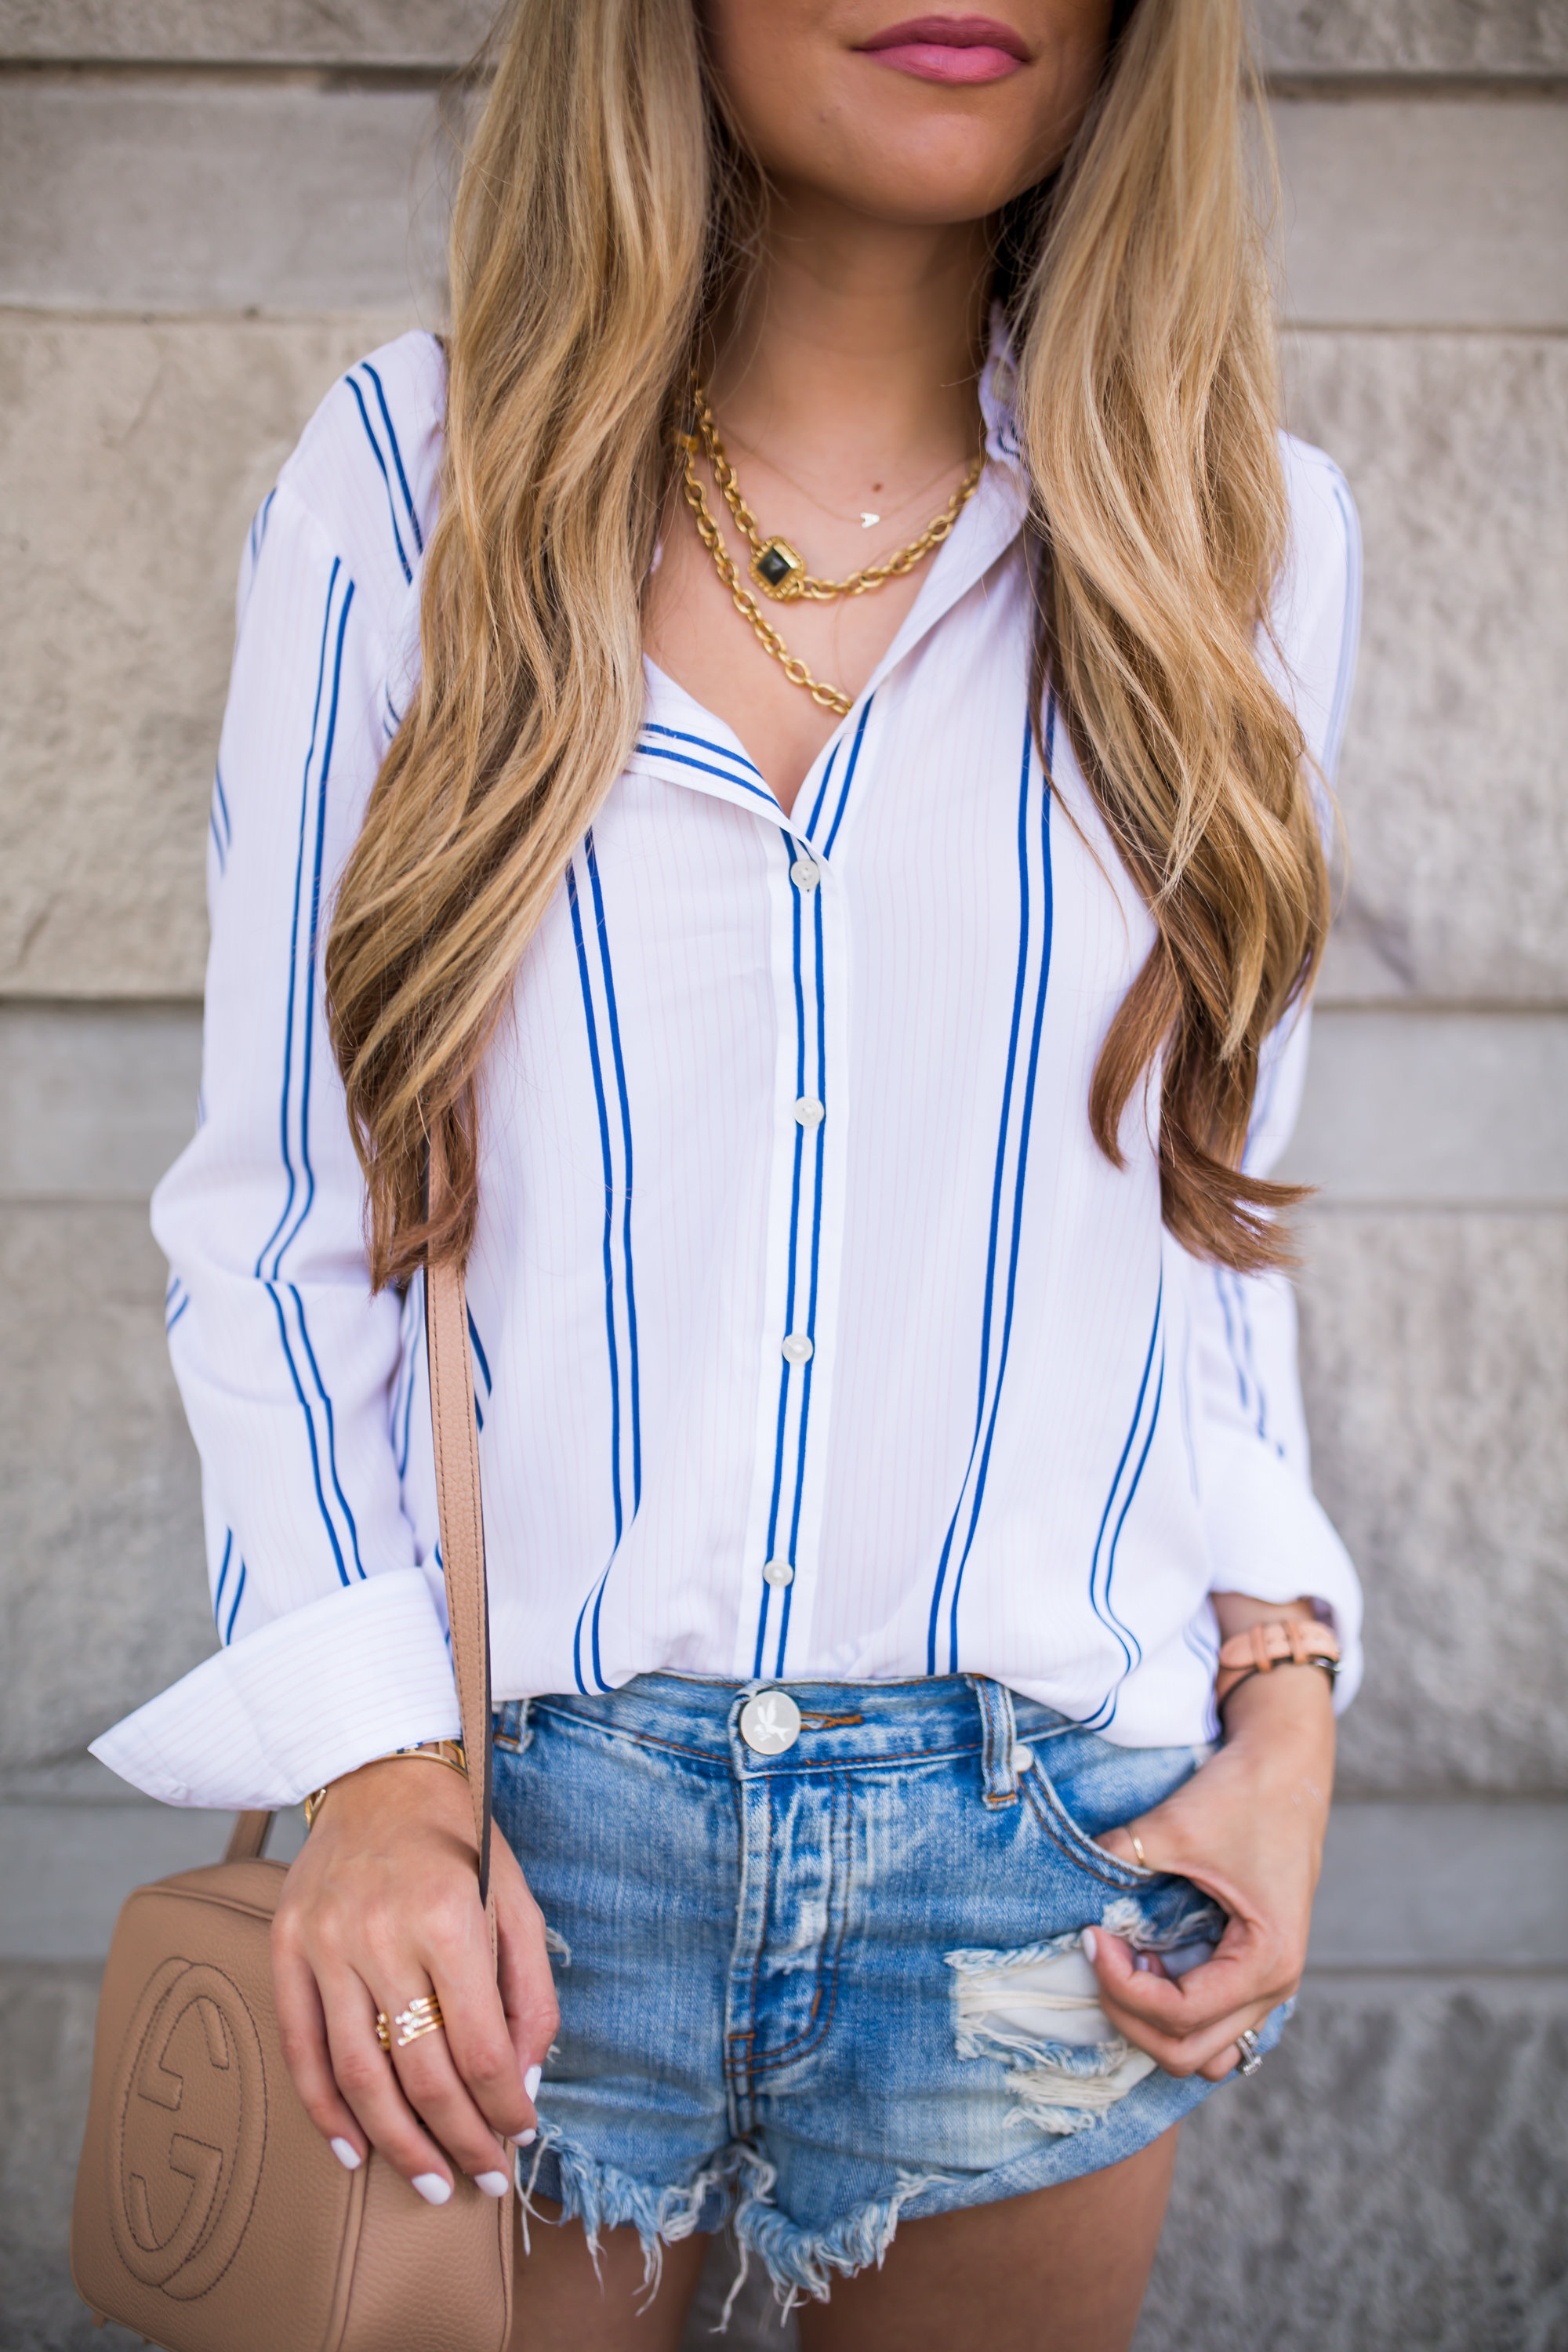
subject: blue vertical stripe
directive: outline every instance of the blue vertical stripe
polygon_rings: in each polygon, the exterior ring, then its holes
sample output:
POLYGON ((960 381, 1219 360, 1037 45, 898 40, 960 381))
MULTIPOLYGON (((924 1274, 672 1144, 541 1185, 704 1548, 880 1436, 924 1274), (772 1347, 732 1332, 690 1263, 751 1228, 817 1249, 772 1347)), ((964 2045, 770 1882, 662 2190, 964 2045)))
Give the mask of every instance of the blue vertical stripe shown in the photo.
MULTIPOLYGON (((482 1383, 486 1398, 492 1393, 492 1382, 487 1358, 470 1307, 467 1316, 468 1337, 479 1380, 482 1383)), ((482 1433, 484 1423, 483 1404, 477 1381, 474 1392, 474 1403, 477 1429, 482 1433)))
POLYGON ((264 545, 271 510, 277 493, 276 485, 267 495, 251 523, 249 536, 250 557, 253 568, 258 559, 264 545))
POLYGON ((336 588, 342 566, 335 557, 329 578, 320 650, 312 720, 302 777, 300 830, 291 923, 289 973, 286 1004, 283 1076, 279 1112, 280 1150, 287 1179, 285 1202, 275 1226, 258 1254, 254 1271, 258 1278, 262 1277, 267 1255, 288 1223, 295 1198, 296 1181, 289 1125, 293 1067, 296 1003, 299 982, 299 934, 309 823, 311 771, 315 757, 336 588))
MULTIPOLYGON (((600 1139, 605 1191, 605 1221, 602 1244, 611 1410, 611 1479, 614 1538, 610 1557, 578 1614, 574 1643, 574 1668, 580 1690, 588 1691, 582 1661, 584 1622, 592 1610, 589 1630, 593 1675, 600 1691, 612 1687, 604 1675, 601 1645, 601 1614, 604 1591, 623 1537, 626 1521, 622 1480, 623 1415, 622 1369, 616 1329, 615 1251, 615 1167, 608 1100, 575 866, 572 860, 566 869, 568 900, 584 1004, 600 1139)), ((595 926, 620 1107, 626 1198, 622 1231, 623 1285, 626 1300, 628 1396, 626 1414, 631 1434, 633 1516, 640 1502, 640 1395, 631 1256, 631 1125, 596 853, 590 832, 584 845, 595 911, 595 926)))
POLYGON ((420 1351, 424 1344, 423 1276, 420 1271, 411 1284, 404 1307, 404 1322, 398 1385, 395 1392, 392 1417, 394 1441, 397 1448, 398 1478, 405 1477, 410 1450, 413 1406, 420 1351))
POLYGON ((823 848, 824 857, 830 856, 843 819, 857 770, 868 720, 875 698, 874 695, 867 698, 854 737, 845 777, 832 824, 823 848))
POLYGON ((301 1072, 298 1113, 300 1154, 305 1179, 305 1196, 292 1227, 277 1244, 270 1269, 275 1277, 280 1273, 283 1255, 300 1233, 314 1202, 316 1183, 310 1150, 309 1132, 314 1026, 315 993, 327 807, 327 790, 339 709, 342 659, 348 616, 354 591, 351 582, 341 607, 327 727, 318 784, 303 997, 301 1072))
MULTIPOLYGON (((1163 1270, 1159 1280, 1147 1351, 1130 1425, 1107 1496, 1089 1567, 1089 1600, 1097 1616, 1115 1636, 1125 1658, 1124 1675, 1142 1654, 1137 1638, 1116 1613, 1110 1599, 1116 1548, 1152 1445, 1163 1396, 1165 1366, 1163 1318, 1163 1270), (1158 1352, 1159 1369, 1147 1428, 1143 1431, 1143 1412, 1158 1352), (1122 1478, 1142 1432, 1142 1444, 1126 1492, 1122 1495, 1122 1478), (1121 1504, 1108 1549, 1105 1538, 1120 1496, 1121 1504)), ((1118 1688, 1114 1685, 1087 1719, 1089 1727, 1100 1728, 1114 1717, 1118 1688)))
POLYGON ((1224 1322, 1227 1349, 1237 1379, 1240 1405, 1260 1440, 1269 1443, 1267 1394, 1257 1370, 1245 1282, 1231 1270, 1215 1266, 1213 1276, 1224 1322))
POLYGON ((234 1538, 232 1528, 226 1531, 226 1541, 213 1601, 215 1622, 221 1635, 222 1622, 221 1613, 224 1594, 233 1553, 234 1538))
POLYGON ((839 752, 843 746, 841 738, 833 747, 814 804, 804 831, 804 838, 809 841, 829 790, 839 752))
POLYGON ((370 361, 366 360, 361 363, 374 386, 378 404, 384 425, 416 551, 423 553, 423 536, 401 455, 399 445, 379 373, 370 361))
POLYGON ((363 1580, 365 1572, 359 1553, 356 1524, 339 1476, 335 1454, 335 1422, 331 1398, 323 1381, 309 1333, 302 1297, 296 1285, 284 1286, 294 1305, 300 1337, 314 1386, 323 1412, 326 1424, 328 1471, 337 1500, 347 1525, 357 1572, 363 1580))
POLYGON ((234 1637, 236 1621, 244 1594, 247 1573, 246 1561, 242 1559, 239 1564, 239 1573, 226 1624, 222 1634, 225 1645, 230 1643, 234 1637))
POLYGON ((314 1201, 315 1179, 309 1147, 309 1116, 327 788, 338 716, 347 622, 355 587, 334 558, 327 584, 310 733, 304 765, 291 922, 279 1125, 280 1151, 287 1182, 283 1207, 253 1269, 271 1296, 285 1362, 305 1419, 318 1502, 341 1579, 349 1582, 345 1540, 362 1577, 355 1523, 337 1471, 332 1407, 310 1340, 302 1300, 294 1286, 285 1286, 295 1306, 299 1343, 310 1370, 310 1386, 324 1414, 326 1478, 315 1406, 302 1377, 279 1288, 284 1253, 297 1237, 314 1201), (329 1484, 342 1513, 341 1527, 328 1503, 329 1484), (328 648, 331 649, 331 681, 328 685, 328 648))
POLYGON ((976 1418, 965 1472, 939 1558, 928 1622, 927 1672, 936 1674, 943 1596, 966 1494, 970 1502, 968 1524, 947 1608, 947 1672, 958 1672, 958 1612, 963 1572, 977 1530, 994 1435, 1012 1332, 1031 1124, 1043 1020, 1050 972, 1054 902, 1049 830, 1051 794, 1047 781, 1054 742, 1055 697, 1047 705, 1040 803, 1041 886, 1039 961, 1016 1154, 1005 1304, 994 1391, 991 1384, 991 1351, 1006 1169, 1012 1144, 1012 1112, 1029 965, 1035 953, 1029 877, 1029 807, 1033 761, 1033 720, 1026 717, 1019 790, 1017 847, 1019 868, 1019 943, 992 1192, 982 1320, 976 1418))
POLYGON ((605 908, 592 828, 585 837, 585 854, 592 892, 622 1126, 624 1157, 623 1258, 627 1318, 633 1475, 633 1515, 640 1505, 641 1475, 639 1364, 632 1245, 633 1145, 630 1110, 605 908))
POLYGON ((412 584, 413 573, 398 527, 397 515, 387 466, 359 386, 351 372, 345 379, 357 404, 365 434, 373 451, 385 488, 390 522, 399 561, 405 581, 412 584))
POLYGON ((232 829, 220 770, 215 770, 214 792, 209 811, 209 826, 219 867, 220 877, 226 872, 227 853, 232 842, 232 829))

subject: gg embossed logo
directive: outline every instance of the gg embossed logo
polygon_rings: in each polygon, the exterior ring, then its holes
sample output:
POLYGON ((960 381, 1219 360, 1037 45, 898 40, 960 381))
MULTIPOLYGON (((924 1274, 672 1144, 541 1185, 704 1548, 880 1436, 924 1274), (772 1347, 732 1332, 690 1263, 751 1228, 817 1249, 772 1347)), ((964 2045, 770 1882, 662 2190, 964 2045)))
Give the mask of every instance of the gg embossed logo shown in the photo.
POLYGON ((126 2039, 110 2103, 110 2213, 119 2255, 138 2281, 184 2301, 201 2295, 216 2283, 234 2258, 249 2220, 260 2173, 266 2133, 266 2095, 262 2049, 252 2017, 237 1987, 218 1969, 174 1957, 149 1978, 126 2039))

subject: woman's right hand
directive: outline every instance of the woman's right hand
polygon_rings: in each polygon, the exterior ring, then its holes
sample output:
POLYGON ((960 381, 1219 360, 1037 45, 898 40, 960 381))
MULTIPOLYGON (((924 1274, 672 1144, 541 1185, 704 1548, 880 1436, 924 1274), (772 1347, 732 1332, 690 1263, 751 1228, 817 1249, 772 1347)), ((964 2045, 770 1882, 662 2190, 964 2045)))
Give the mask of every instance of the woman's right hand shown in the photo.
POLYGON ((271 1935, 276 2001, 285 2060, 308 2115, 344 2164, 355 2169, 373 2145, 431 2204, 445 2204, 452 2191, 454 2164, 492 2196, 503 2196, 511 2178, 514 2144, 529 2144, 537 2126, 532 2097, 559 2020, 542 1916, 506 1841, 492 1832, 491 1865, 498 1927, 499 1980, 479 1900, 469 1791, 458 1774, 438 1766, 388 1758, 335 1781, 286 1881, 271 1935), (419 1996, 435 1993, 445 2026, 386 2054, 375 2038, 376 2011, 394 2018, 419 1996))

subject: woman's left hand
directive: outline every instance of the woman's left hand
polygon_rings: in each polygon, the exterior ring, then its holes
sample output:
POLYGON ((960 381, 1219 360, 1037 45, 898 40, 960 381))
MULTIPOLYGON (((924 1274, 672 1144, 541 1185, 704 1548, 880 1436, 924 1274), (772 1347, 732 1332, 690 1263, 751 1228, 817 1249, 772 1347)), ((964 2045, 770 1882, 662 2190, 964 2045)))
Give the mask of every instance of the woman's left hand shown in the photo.
POLYGON ((1331 1788, 1334 1746, 1331 1685, 1321 1669, 1303 1665, 1252 1676, 1226 1702, 1226 1738, 1215 1755, 1165 1802, 1098 1842, 1122 1861, 1137 1861, 1130 1832, 1136 1830, 1148 1868, 1185 1876, 1215 1898, 1230 1916, 1212 1958, 1179 1979, 1169 1979, 1154 1956, 1138 1956, 1125 1941, 1098 1927, 1084 1937, 1106 2014, 1116 2029, 1173 2075, 1222 2079, 1239 2063, 1238 2033, 1260 2022, 1298 1988, 1303 1966, 1331 1788))

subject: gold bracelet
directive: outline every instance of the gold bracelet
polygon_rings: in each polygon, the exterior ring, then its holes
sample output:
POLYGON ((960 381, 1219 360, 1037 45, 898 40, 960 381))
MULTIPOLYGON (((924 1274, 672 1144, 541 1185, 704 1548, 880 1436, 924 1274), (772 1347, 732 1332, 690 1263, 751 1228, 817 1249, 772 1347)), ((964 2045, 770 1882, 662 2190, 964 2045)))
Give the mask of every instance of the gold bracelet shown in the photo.
MULTIPOLYGON (((419 1759, 438 1762, 468 1778, 466 1749, 461 1739, 444 1738, 404 1747, 366 1762, 379 1762, 402 1758, 419 1759)), ((310 1829, 331 1784, 328 1783, 304 1799, 307 1832, 310 1829)))

